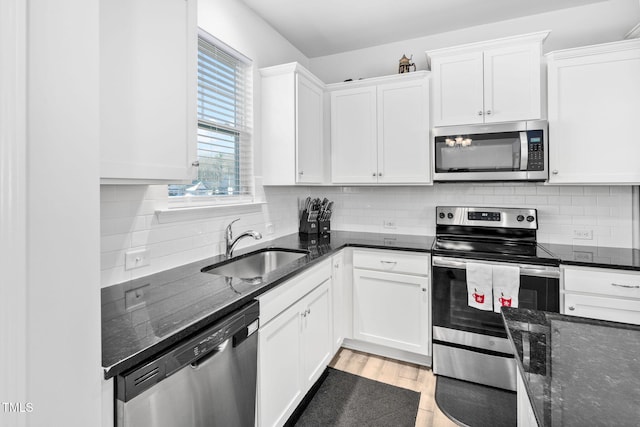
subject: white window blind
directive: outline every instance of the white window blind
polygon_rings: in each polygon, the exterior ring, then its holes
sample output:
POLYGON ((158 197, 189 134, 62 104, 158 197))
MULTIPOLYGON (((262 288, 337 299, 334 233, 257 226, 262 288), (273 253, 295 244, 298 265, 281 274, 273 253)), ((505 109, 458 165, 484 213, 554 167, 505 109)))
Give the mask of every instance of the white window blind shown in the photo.
POLYGON ((206 33, 201 31, 198 42, 198 93, 197 98, 198 128, 198 177, 189 185, 169 185, 169 196, 176 201, 181 200, 186 204, 233 203, 252 200, 253 190, 253 160, 251 134, 251 66, 249 62, 206 33))

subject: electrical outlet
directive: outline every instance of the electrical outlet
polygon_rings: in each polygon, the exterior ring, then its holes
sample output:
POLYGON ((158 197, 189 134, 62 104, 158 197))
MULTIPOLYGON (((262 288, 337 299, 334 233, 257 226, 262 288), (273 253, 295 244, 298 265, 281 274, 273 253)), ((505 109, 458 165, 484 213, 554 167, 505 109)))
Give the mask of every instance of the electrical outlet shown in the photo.
POLYGON ((593 238, 593 230, 585 229, 574 229, 573 232, 573 239, 592 240, 593 238))
POLYGON ((396 220, 386 219, 384 220, 383 221, 383 227, 389 229, 396 229, 396 220))
POLYGON ((146 291, 150 284, 146 284, 130 290, 125 292, 125 309, 128 310, 145 304, 144 296, 146 291))
POLYGON ((265 228, 265 234, 269 235, 273 235, 275 230, 274 224, 272 223, 266 223, 265 228))
POLYGON ((149 250, 145 248, 141 249, 138 249, 125 252, 125 270, 129 270, 139 268, 150 264, 150 257, 149 250))

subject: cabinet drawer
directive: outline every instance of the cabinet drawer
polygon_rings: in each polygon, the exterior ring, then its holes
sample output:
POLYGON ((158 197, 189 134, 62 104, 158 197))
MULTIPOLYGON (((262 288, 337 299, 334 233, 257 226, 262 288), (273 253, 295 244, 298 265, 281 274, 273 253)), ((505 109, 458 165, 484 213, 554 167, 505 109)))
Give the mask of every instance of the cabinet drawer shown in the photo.
POLYGON ((628 300, 620 298, 614 298, 591 295, 583 295, 566 293, 564 297, 564 314, 572 315, 597 319, 635 324, 640 324, 640 300, 628 300))
POLYGON ((633 272, 625 272, 618 270, 614 270, 587 268, 564 268, 564 287, 565 291, 591 293, 603 295, 619 297, 636 298, 640 299, 640 274, 633 272))
POLYGON ((260 324, 265 325, 276 316, 295 303, 322 283, 331 278, 331 264, 329 259, 305 271, 258 297, 260 304, 260 324))
POLYGON ((416 254, 407 252, 397 251, 373 250, 369 251, 365 250, 355 250, 353 254, 353 264, 354 268, 358 268, 399 273, 412 274, 427 276, 429 272, 429 255, 425 254, 416 254))

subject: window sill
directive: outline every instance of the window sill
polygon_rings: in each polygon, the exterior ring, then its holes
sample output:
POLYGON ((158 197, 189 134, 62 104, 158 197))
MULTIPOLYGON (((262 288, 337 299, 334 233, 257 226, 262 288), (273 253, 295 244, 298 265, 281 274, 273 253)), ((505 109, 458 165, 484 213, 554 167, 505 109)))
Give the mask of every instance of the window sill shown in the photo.
POLYGON ((155 212, 159 223, 167 223, 178 222, 197 219, 206 219, 210 218, 215 214, 222 213, 227 214, 256 212, 261 211, 262 207, 267 202, 250 202, 252 203, 233 204, 209 206, 187 207, 156 210, 155 212))

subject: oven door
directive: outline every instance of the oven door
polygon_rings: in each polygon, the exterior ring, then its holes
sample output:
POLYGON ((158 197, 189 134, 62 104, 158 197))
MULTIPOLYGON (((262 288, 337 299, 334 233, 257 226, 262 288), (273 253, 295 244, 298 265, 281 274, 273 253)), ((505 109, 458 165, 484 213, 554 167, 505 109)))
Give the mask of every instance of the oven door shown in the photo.
POLYGON ((520 269, 519 307, 552 312, 559 312, 559 268, 554 266, 543 266, 515 263, 507 263, 471 260, 456 258, 433 256, 432 262, 433 314, 433 326, 437 327, 503 338, 507 337, 500 313, 480 310, 468 306, 466 275, 466 262, 482 263, 493 265, 518 265, 520 269))
POLYGON ((468 381, 514 391, 516 387, 516 369, 513 354, 500 313, 480 310, 468 306, 466 274, 466 262, 483 263, 493 265, 518 265, 520 269, 519 307, 555 312, 559 311, 559 267, 470 260, 448 257, 432 256, 433 319, 433 372, 437 375, 442 375, 468 381))

